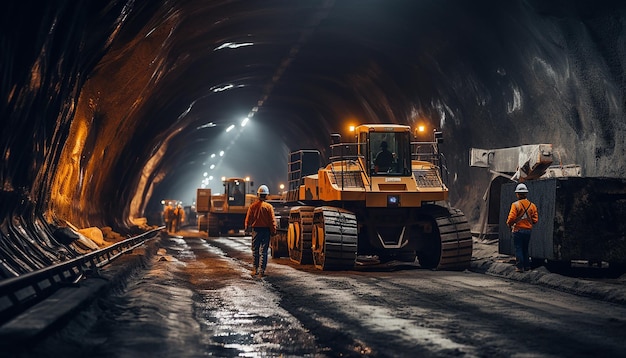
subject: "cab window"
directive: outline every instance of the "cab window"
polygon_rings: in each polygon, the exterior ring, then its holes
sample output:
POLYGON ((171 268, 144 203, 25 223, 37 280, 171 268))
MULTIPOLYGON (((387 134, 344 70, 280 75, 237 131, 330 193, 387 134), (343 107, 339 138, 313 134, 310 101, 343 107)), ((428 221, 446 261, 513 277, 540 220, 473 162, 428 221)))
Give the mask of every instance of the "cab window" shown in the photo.
POLYGON ((407 162, 406 153, 408 153, 409 140, 410 140, 408 133, 400 132, 392 132, 382 133, 372 132, 370 135, 370 151, 371 169, 373 175, 403 175, 410 172, 409 167, 410 161, 407 162))

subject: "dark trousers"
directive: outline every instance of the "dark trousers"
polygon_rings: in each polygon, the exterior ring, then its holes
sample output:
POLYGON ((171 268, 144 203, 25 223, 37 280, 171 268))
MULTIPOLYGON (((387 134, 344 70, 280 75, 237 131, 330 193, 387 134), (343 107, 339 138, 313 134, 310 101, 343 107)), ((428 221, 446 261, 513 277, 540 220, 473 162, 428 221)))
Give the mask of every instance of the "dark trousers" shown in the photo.
POLYGON ((268 251, 270 239, 270 228, 253 228, 252 237, 253 264, 255 269, 257 269, 260 263, 260 269, 263 273, 265 270, 267 265, 268 255, 268 251))
POLYGON ((529 246, 531 234, 531 230, 522 229, 512 233, 515 250, 516 263, 516 267, 520 269, 530 269, 529 246))

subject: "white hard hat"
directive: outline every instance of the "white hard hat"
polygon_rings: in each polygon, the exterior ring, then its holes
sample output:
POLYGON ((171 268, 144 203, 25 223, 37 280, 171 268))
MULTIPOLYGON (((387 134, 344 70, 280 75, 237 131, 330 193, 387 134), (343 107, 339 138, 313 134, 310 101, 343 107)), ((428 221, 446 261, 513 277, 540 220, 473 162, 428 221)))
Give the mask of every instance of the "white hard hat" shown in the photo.
POLYGON ((257 194, 260 195, 269 195, 269 188, 265 185, 260 185, 257 191, 257 194))
POLYGON ((527 193, 529 192, 527 186, 525 184, 521 183, 522 184, 518 184, 515 190, 515 193, 527 193))

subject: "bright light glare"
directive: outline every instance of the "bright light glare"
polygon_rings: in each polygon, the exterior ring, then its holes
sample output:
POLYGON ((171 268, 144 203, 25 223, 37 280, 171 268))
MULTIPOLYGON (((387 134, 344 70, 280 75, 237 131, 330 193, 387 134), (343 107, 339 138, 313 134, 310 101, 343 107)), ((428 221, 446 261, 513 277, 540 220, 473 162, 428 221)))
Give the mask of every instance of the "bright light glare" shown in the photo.
POLYGON ((246 177, 245 180, 247 182, 251 181, 250 180, 250 177, 246 177))
POLYGON ((424 132, 425 130, 425 126, 423 125, 419 125, 418 127, 418 131, 420 132, 424 132))
POLYGON ((222 87, 213 87, 209 90, 211 90, 215 93, 223 91, 234 88, 235 87, 231 84, 229 84, 222 87))
POLYGON ((215 168, 215 164, 211 164, 210 169, 214 169, 215 168))
POLYGON ((224 181, 226 181, 226 177, 224 176, 222 176, 221 180, 224 181))
POLYGON ((220 151, 219 156, 220 154, 220 157, 224 156, 224 151, 220 151))
POLYGON ((349 131, 352 132, 354 132, 355 128, 355 126, 354 125, 350 125, 349 127, 349 131))
POLYGON ((250 42, 240 43, 227 42, 223 44, 214 49, 214 51, 215 51, 228 48, 230 49, 234 49, 245 46, 251 46, 254 44, 250 42))
POLYGON ((210 123, 207 123, 203 125, 196 127, 196 129, 200 129, 213 127, 217 126, 212 122, 208 122, 210 123))
POLYGON ((208 180, 209 178, 209 180, 213 180, 213 176, 209 176, 208 180))
POLYGON ((248 117, 247 117, 243 119, 241 123, 241 127, 243 127, 248 123, 249 119, 248 117))
POLYGON ((226 132, 228 132, 232 130, 232 129, 236 126, 231 124, 226 130, 226 132))
POLYGON ((212 158, 215 158, 216 154, 214 153, 212 154, 211 155, 210 157, 212 158))
POLYGON ((209 174, 206 172, 204 172, 203 175, 205 177, 209 174))

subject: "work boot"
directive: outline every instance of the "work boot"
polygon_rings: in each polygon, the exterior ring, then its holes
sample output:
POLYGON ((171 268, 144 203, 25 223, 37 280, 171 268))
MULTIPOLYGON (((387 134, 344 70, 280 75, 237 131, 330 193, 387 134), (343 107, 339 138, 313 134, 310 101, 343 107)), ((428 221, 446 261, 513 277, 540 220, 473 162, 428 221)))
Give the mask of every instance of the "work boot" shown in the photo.
POLYGON ((251 275, 253 276, 256 276, 257 274, 257 268, 255 268, 251 271, 251 275))

